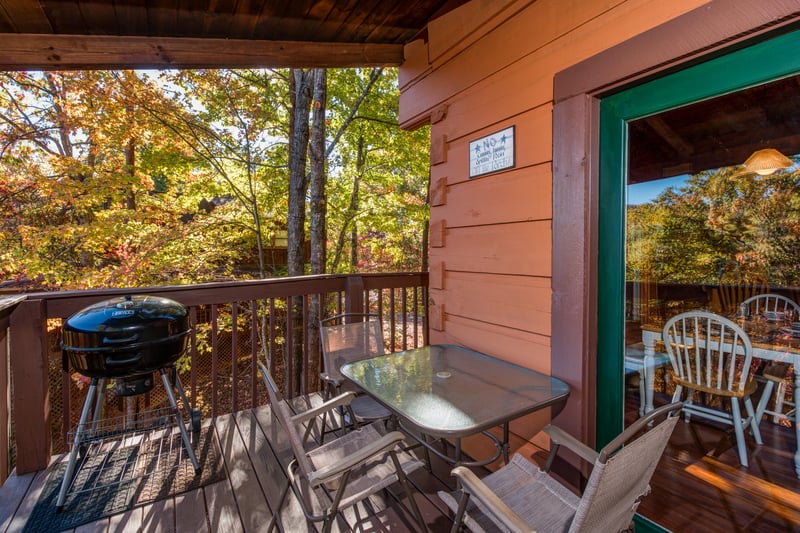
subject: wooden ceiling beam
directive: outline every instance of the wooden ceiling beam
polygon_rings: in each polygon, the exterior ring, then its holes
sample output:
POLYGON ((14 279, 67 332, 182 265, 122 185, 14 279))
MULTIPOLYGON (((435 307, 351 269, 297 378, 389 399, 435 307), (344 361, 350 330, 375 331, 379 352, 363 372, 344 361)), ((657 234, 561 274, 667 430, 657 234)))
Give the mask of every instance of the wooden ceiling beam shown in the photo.
POLYGON ((0 38, 0 70, 56 70, 162 68, 268 68, 291 67, 350 67, 399 66, 403 58, 403 44, 373 44, 325 42, 276 41, 235 39, 185 38, 90 35, 3 34, 0 38))

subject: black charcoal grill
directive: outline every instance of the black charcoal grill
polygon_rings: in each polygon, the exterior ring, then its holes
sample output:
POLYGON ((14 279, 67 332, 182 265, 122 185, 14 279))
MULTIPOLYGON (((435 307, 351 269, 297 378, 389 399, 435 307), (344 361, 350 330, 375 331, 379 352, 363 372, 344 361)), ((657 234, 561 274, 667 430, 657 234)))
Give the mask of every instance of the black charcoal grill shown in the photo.
POLYGON ((64 368, 68 372, 70 367, 91 380, 79 423, 77 427, 57 502, 57 509, 62 509, 75 472, 75 462, 83 440, 95 437, 106 381, 114 379, 114 392, 119 396, 133 396, 149 391, 155 386, 154 373, 159 371, 187 453, 197 473, 200 469, 176 399, 175 390, 190 414, 192 429, 199 432, 200 416, 198 411, 189 409, 189 403, 173 365, 184 352, 191 329, 186 307, 170 299, 146 295, 130 295, 104 301, 91 305, 69 317, 63 325, 62 338, 62 352, 64 368), (94 414, 89 416, 94 403, 94 414))
POLYGON ((172 366, 183 353, 190 333, 187 310, 182 304, 169 299, 152 296, 126 296, 93 304, 71 316, 63 326, 62 346, 65 368, 68 363, 76 371, 89 378, 116 379, 116 394, 126 396, 148 392, 153 386, 152 372, 172 366))

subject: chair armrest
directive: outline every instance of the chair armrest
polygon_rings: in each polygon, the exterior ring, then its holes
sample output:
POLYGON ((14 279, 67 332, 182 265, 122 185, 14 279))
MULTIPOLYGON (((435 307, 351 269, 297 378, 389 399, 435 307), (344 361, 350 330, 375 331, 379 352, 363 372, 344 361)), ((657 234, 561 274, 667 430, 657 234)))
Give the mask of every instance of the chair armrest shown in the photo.
POLYGON ((328 412, 338 407, 349 405, 356 395, 354 391, 348 391, 326 401, 318 406, 294 415, 291 419, 294 424, 301 424, 324 413, 328 412))
POLYGON ((345 457, 338 461, 314 471, 309 476, 309 481, 313 487, 329 482, 378 455, 385 453, 395 447, 398 443, 403 441, 405 437, 400 431, 395 431, 382 436, 379 439, 371 441, 353 453, 345 457))
POLYGON ((599 455, 597 451, 594 450, 563 430, 556 426, 548 425, 542 430, 549 435, 555 448, 559 446, 564 446, 572 451, 589 463, 594 463, 599 455))
POLYGON ((529 525, 505 503, 470 470, 468 468, 460 466, 452 469, 451 474, 458 478, 464 491, 481 502, 486 510, 506 527, 514 532, 531 532, 533 531, 529 525))
POLYGON ((336 378, 332 376, 327 372, 320 372, 320 378, 325 382, 338 388, 342 385, 343 381, 342 379, 336 378))

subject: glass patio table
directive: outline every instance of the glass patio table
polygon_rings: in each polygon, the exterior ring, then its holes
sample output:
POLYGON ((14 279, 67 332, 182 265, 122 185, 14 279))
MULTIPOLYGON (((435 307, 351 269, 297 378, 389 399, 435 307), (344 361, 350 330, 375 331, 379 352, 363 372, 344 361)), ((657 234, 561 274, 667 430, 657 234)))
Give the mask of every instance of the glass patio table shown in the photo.
POLYGON ((399 418, 401 427, 427 449, 449 463, 475 466, 491 463, 502 454, 508 463, 509 421, 538 410, 553 406, 553 417, 563 408, 570 391, 566 383, 556 378, 459 346, 442 344, 425 346, 345 364, 341 368, 341 373, 368 394, 383 404, 399 418), (462 462, 461 438, 481 433, 490 439, 498 449, 493 456, 479 461, 462 462), (454 439, 455 457, 450 457, 431 445, 427 438, 454 439), (488 429, 502 425, 502 439, 489 432, 488 429))

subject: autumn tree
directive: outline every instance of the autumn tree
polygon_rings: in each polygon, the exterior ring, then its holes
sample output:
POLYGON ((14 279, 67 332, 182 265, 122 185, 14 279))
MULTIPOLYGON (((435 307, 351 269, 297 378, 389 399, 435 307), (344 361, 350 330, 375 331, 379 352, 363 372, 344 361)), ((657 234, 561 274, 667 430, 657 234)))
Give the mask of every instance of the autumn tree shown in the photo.
POLYGON ((0 156, 3 183, 15 200, 25 199, 11 209, 16 216, 5 222, 10 231, 3 236, 4 276, 27 275, 44 280, 41 286, 71 288, 102 286, 131 286, 170 283, 197 278, 214 269, 213 249, 204 249, 202 235, 193 234, 193 228, 180 222, 187 191, 194 176, 169 136, 152 123, 142 119, 130 91, 144 91, 149 81, 132 73, 91 71, 60 73, 3 73, 1 92, 2 149, 0 156), (208 259, 185 267, 184 252, 208 259))
POLYGON ((428 127, 412 132, 402 131, 398 124, 398 97, 396 71, 349 69, 337 72, 331 83, 331 126, 341 132, 341 141, 330 154, 329 165, 334 168, 328 182, 329 238, 328 269, 332 272, 418 270, 425 264, 428 206, 429 159, 428 155, 429 135, 428 127), (361 99, 367 87, 370 95, 356 107, 351 102, 361 99), (349 119, 346 129, 339 128, 344 116, 349 119), (355 109, 354 113, 342 111, 355 109))
POLYGON ((718 283, 723 270, 733 268, 743 274, 758 274, 766 277, 773 285, 795 285, 800 279, 800 271, 796 259, 800 249, 800 198, 795 171, 767 177, 752 174, 736 175, 736 168, 725 168, 690 176, 682 187, 666 189, 653 202, 628 208, 627 279, 636 279, 642 274, 649 279, 674 283, 718 283))

